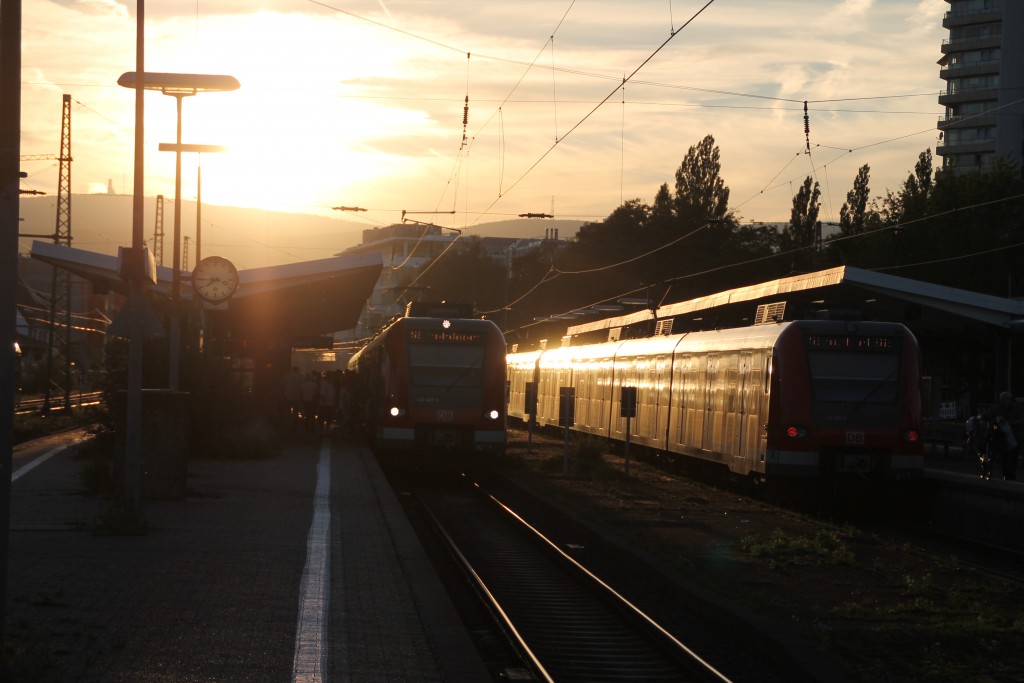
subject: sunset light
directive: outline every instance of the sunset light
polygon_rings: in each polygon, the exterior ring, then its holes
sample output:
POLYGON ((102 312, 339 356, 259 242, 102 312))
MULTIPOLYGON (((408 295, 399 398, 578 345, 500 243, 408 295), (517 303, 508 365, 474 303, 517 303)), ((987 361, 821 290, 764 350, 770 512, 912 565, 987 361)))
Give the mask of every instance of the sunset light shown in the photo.
MULTIPOLYGON (((183 141, 226 146, 229 153, 184 159, 183 200, 196 198, 196 164, 203 164, 203 204, 330 217, 332 205, 351 204, 369 208, 365 215, 344 217, 373 227, 398 222, 403 208, 438 208, 438 222, 466 229, 533 211, 581 221, 600 220, 629 198, 650 201, 662 183, 671 183, 686 149, 710 133, 722 149, 722 172, 738 215, 749 221, 787 220, 794 183, 813 171, 823 186, 823 209, 835 217, 859 166, 870 163, 874 189, 894 188, 903 180, 920 152, 935 145, 939 81, 935 61, 942 34, 940 2, 847 2, 727 3, 658 2, 550 3, 361 2, 338 4, 278 0, 252 9, 250 3, 149 4, 146 17, 146 71, 233 74, 242 86, 229 97, 198 97, 186 104, 183 141), (810 103, 810 154, 805 153, 802 101, 810 103)), ((132 70, 134 10, 119 4, 26 2, 24 8, 23 153, 41 155, 57 150, 61 93, 74 98, 74 193, 130 193, 133 95, 115 84, 119 75, 132 70)), ((174 102, 153 92, 146 98, 146 196, 173 195, 174 158, 158 153, 157 145, 174 140, 174 102)), ((22 187, 52 192, 56 173, 53 162, 33 162, 22 187)), ((267 234, 259 239, 288 242, 288 235, 267 234)))

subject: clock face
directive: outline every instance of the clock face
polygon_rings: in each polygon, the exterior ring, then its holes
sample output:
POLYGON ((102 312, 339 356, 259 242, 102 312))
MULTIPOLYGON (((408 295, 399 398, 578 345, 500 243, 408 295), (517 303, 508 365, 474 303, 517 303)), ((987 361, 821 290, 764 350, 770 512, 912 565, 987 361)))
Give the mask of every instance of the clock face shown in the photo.
POLYGON ((210 302, 223 302, 230 298, 235 292, 239 283, 238 271, 232 263, 223 257, 211 256, 200 261, 192 272, 192 285, 197 294, 203 299, 210 302))

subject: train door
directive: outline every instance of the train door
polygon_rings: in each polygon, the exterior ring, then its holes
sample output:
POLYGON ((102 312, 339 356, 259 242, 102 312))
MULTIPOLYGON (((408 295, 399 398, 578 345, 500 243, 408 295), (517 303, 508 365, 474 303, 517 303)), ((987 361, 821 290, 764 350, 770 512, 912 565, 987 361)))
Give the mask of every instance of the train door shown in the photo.
POLYGON ((668 448, 668 429, 670 410, 672 409, 673 373, 672 354, 666 354, 659 357, 658 366, 658 394, 659 398, 658 415, 656 422, 656 438, 660 448, 668 448))
POLYGON ((667 449, 678 452, 686 444, 685 437, 688 421, 691 417, 691 412, 688 408, 688 397, 687 393, 690 387, 690 379, 691 355, 676 355, 672 364, 672 385, 670 398, 671 406, 667 449))
POLYGON ((556 352, 547 352, 541 358, 538 385, 537 424, 542 425, 558 425, 558 402, 559 392, 561 387, 571 386, 572 377, 571 360, 566 358, 565 354, 556 352))
POLYGON ((605 388, 599 380, 601 364, 600 359, 590 358, 577 359, 573 374, 573 380, 576 391, 575 426, 578 431, 604 435, 606 431, 606 426, 602 417, 602 408, 605 388))
POLYGON ((719 359, 717 377, 715 415, 715 435, 714 450, 721 455, 722 461, 732 468, 732 461, 738 452, 738 442, 740 431, 739 417, 740 407, 740 358, 737 352, 724 353, 719 359))
POLYGON ((592 388, 591 380, 592 374, 587 359, 577 359, 573 362, 572 385, 575 391, 574 427, 578 431, 588 432, 590 424, 589 417, 589 406, 592 388))
POLYGON ((703 446, 704 432, 705 428, 707 376, 707 359, 705 355, 695 354, 687 357, 684 385, 685 416, 683 430, 680 436, 680 443, 685 448, 683 452, 701 450, 703 446))
POLYGON ((701 377, 703 388, 703 403, 701 449, 705 451, 714 451, 714 446, 714 420, 715 408, 714 408, 717 380, 718 359, 716 354, 709 354, 706 358, 706 363, 701 377))
POLYGON ((754 366, 752 360, 752 351, 743 351, 739 353, 738 366, 736 406, 737 410, 736 419, 736 428, 734 456, 731 468, 734 472, 745 474, 750 470, 749 451, 749 444, 754 441, 751 437, 748 415, 756 413, 756 409, 751 405, 753 396, 756 392, 757 385, 754 379, 754 366))
POLYGON ((664 425, 667 414, 671 367, 669 361, 670 357, 666 354, 660 354, 652 357, 644 363, 640 385, 647 390, 637 393, 643 395, 636 420, 638 441, 654 448, 663 448, 664 433, 659 425, 664 425))
POLYGON ((637 369, 637 397, 638 401, 636 418, 632 422, 632 429, 638 443, 650 445, 651 435, 656 431, 654 427, 657 417, 658 388, 656 382, 656 376, 657 356, 643 356, 634 361, 634 365, 637 369))
POLYGON ((771 351, 759 350, 750 357, 750 373, 746 391, 747 397, 744 420, 745 424, 744 456, 747 463, 747 471, 764 472, 764 464, 760 455, 766 452, 767 438, 766 426, 771 373, 771 351))
MULTIPOLYGON (((615 364, 615 376, 613 386, 613 391, 616 396, 620 395, 622 386, 638 387, 638 375, 635 364, 628 359, 617 358, 615 364)), ((612 437, 618 440, 625 440, 626 419, 620 416, 620 410, 617 406, 612 412, 611 421, 613 428, 612 437)), ((637 419, 630 419, 630 439, 637 433, 637 419)), ((640 400, 638 396, 637 412, 639 416, 640 400)))

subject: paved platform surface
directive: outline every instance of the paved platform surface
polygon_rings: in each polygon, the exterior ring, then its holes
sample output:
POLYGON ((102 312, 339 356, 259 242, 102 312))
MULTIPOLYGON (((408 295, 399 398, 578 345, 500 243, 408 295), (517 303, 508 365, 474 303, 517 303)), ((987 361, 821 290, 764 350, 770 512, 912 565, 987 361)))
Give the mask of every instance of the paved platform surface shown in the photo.
POLYGON ((51 441, 20 449, 15 456, 9 557, 7 639, 14 681, 172 681, 491 681, 386 481, 364 445, 296 435, 279 457, 262 460, 191 460, 186 500, 144 502, 149 532, 141 536, 98 535, 94 532, 109 503, 90 494, 83 483, 80 458, 51 441))

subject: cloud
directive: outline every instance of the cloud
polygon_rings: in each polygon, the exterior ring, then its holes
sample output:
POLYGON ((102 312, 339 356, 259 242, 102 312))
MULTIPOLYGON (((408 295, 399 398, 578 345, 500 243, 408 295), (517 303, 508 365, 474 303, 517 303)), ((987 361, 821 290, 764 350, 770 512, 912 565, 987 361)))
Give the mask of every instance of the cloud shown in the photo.
MULTIPOLYGON (((51 4, 82 14, 90 16, 116 16, 125 17, 129 15, 129 9, 126 3, 117 2, 116 0, 51 0, 51 4)), ((127 3, 131 5, 134 13, 134 3, 127 3)))
POLYGON ((826 23, 847 30, 852 29, 851 24, 860 24, 861 29, 867 21, 875 0, 843 0, 832 10, 827 15, 826 23))

